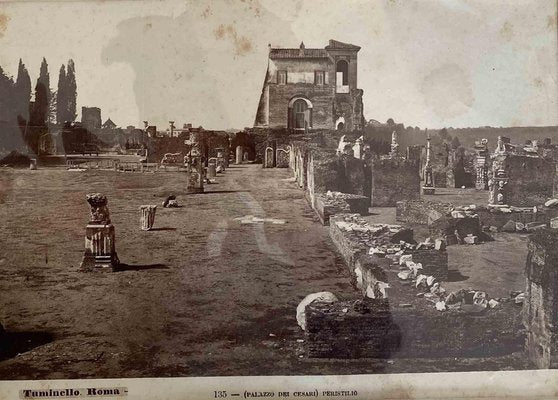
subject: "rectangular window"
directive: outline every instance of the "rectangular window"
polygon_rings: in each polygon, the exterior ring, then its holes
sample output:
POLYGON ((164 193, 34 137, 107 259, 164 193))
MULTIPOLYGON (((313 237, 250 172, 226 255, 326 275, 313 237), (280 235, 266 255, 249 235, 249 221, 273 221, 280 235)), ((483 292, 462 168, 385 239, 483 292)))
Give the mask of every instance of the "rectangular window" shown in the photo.
POLYGON ((278 71, 277 74, 277 83, 281 85, 283 85, 287 84, 287 71, 278 71))
POLYGON ((325 83, 325 72, 323 71, 315 71, 315 85, 324 85, 325 83))

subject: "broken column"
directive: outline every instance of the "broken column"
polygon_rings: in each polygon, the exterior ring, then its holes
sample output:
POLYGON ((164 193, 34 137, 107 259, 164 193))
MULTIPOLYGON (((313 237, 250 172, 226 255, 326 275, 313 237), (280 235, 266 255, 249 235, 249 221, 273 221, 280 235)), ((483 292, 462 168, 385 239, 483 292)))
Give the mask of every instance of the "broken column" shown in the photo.
POLYGON ((392 137, 390 155, 389 153, 390 158, 397 158, 398 154, 398 149, 399 145, 397 141, 397 134, 395 130, 392 133, 392 137))
POLYGON ((488 190, 488 167, 490 158, 487 143, 488 145, 488 140, 484 138, 480 141, 476 141, 474 147, 476 152, 475 163, 475 170, 476 174, 475 187, 478 190, 488 190))
POLYGON ((427 195, 431 195, 435 194, 435 190, 433 178, 433 173, 431 163, 431 156, 430 137, 428 131, 427 132, 426 157, 426 162, 424 168, 424 184, 422 190, 423 194, 427 195))
POLYGON ((502 206, 507 204, 507 190, 506 190, 509 179, 505 166, 506 159, 504 154, 499 154, 494 157, 491 176, 488 182, 489 192, 489 205, 498 205, 502 206))
POLYGON ((139 207, 141 212, 140 220, 140 224, 141 230, 147 231, 151 230, 154 224, 155 217, 157 205, 143 205, 139 207))
POLYGON ((107 197, 100 193, 86 194, 86 199, 90 206, 90 220, 86 227, 85 247, 85 251, 80 268, 86 271, 97 270, 113 270, 118 267, 119 261, 115 249, 115 230, 110 220, 107 197))
POLYGON ((189 153, 186 157, 186 164, 187 182, 186 193, 204 193, 204 187, 203 183, 204 175, 204 169, 201 156, 202 152, 200 140, 197 132, 192 132, 190 140, 191 144, 191 148, 189 153))
POLYGON ((237 146, 236 149, 236 153, 235 164, 241 164, 242 162, 243 153, 243 149, 242 146, 237 146))
POLYGON ((532 235, 529 240, 526 267, 526 290, 523 308, 523 322, 527 332, 526 351, 531 361, 539 368, 558 368, 558 306, 558 247, 558 232, 551 230, 541 230, 532 235))

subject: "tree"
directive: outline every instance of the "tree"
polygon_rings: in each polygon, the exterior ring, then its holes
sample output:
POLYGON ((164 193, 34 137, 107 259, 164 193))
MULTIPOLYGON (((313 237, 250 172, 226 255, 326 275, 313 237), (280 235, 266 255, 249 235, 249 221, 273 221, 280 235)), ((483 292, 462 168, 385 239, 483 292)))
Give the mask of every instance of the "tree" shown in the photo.
POLYGON ((17 116, 23 126, 29 118, 29 105, 31 97, 31 82, 29 74, 26 68, 21 59, 20 58, 18 68, 18 72, 15 84, 15 99, 17 110, 17 116))
POLYGON ((50 86, 50 80, 48 70, 48 66, 45 58, 43 58, 40 69, 40 74, 35 87, 35 99, 31 117, 31 125, 36 126, 45 126, 49 115, 49 106, 51 97, 50 86))
POLYGON ((75 74, 75 67, 74 62, 71 58, 68 63, 66 78, 65 95, 67 99, 67 114, 66 119, 72 122, 76 119, 77 115, 76 109, 77 105, 77 86, 75 74))
POLYGON ((67 107, 66 84, 67 86, 66 77, 66 72, 65 67, 62 63, 59 73, 58 84, 58 89, 56 95, 56 120, 58 124, 64 124, 67 120, 67 107))
POLYGON ((14 87, 14 83, 12 78, 7 76, 0 66, 0 122, 5 123, 9 123, 13 121, 15 114, 15 102, 13 101, 14 87))
POLYGON ((453 138, 451 142, 451 148, 455 150, 459 148, 461 144, 457 136, 453 137, 453 138))

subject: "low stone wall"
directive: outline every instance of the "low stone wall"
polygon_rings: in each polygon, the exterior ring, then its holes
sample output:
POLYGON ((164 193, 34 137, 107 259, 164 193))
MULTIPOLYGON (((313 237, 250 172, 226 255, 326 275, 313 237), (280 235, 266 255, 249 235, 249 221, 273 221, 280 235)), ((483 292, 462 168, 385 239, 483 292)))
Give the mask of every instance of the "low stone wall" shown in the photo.
POLYGON ((390 358, 481 357, 508 354, 522 349, 525 337, 521 327, 520 307, 510 303, 504 303, 499 308, 488 310, 483 315, 460 312, 441 312, 413 307, 405 307, 390 305, 386 299, 371 299, 365 301, 357 302, 341 301, 329 304, 316 302, 309 305, 306 309, 307 334, 306 347, 309 357, 324 358, 390 358))
POLYGON ((337 192, 328 192, 326 193, 322 193, 314 194, 314 208, 323 225, 329 225, 329 219, 332 215, 344 213, 357 213, 361 215, 365 215, 368 214, 368 198, 364 196, 350 194, 337 192))

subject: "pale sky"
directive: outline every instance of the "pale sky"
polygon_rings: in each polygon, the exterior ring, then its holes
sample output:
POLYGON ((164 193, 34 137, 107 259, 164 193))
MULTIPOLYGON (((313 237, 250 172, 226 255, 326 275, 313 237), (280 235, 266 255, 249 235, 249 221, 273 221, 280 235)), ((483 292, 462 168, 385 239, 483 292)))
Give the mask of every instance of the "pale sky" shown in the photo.
POLYGON ((187 122, 210 129, 242 128, 253 124, 267 63, 267 45, 297 48, 302 39, 307 47, 324 47, 330 38, 359 45, 358 87, 364 89, 364 117, 385 122, 389 117, 406 125, 435 128, 445 127, 558 125, 558 58, 556 0, 384 0, 361 1, 303 0, 123 1, 96 1, 0 2, 0 65, 15 78, 19 57, 23 58, 35 84, 42 56, 47 57, 52 88, 56 90, 59 67, 70 58, 75 60, 78 89, 78 110, 83 105, 101 107, 103 122, 109 116, 118 126, 141 125, 144 119, 164 130, 172 119, 178 127, 187 122))

